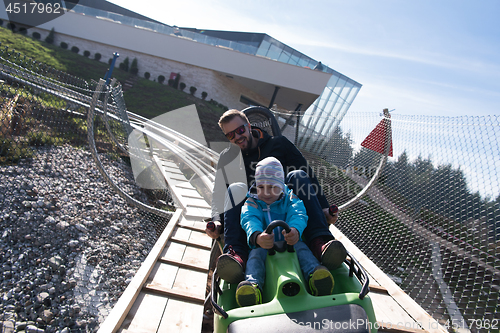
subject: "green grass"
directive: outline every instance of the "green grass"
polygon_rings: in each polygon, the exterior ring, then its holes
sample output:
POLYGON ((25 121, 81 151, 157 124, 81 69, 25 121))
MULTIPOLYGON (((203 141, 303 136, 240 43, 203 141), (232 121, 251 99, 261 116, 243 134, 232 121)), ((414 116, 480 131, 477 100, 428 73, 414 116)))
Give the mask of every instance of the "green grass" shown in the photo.
MULTIPOLYGON (((164 84, 148 80, 144 78, 139 78, 132 88, 124 93, 124 97, 128 110, 150 119, 185 106, 195 104, 201 121, 203 130, 207 141, 226 141, 217 124, 219 118, 225 110, 220 105, 216 105, 164 84)), ((25 56, 87 81, 93 80, 97 81, 104 76, 109 67, 107 63, 100 62, 82 55, 85 50, 80 50, 80 55, 55 45, 13 32, 5 28, 0 28, 0 56, 6 57, 5 48, 8 47, 10 56, 8 60, 18 63, 28 63, 24 60, 25 56)), ((123 84, 132 74, 120 69, 117 65, 113 71, 113 77, 123 84)), ((36 72, 41 68, 32 68, 36 72)), ((107 59, 105 54, 101 59, 107 59)))
MULTIPOLYGON (((39 63, 44 64, 82 79, 89 81, 93 79, 96 80, 104 76, 109 66, 105 63, 94 60, 75 53, 68 50, 63 49, 58 46, 28 37, 21 34, 15 33, 5 28, 0 28, 0 36, 2 56, 6 58, 5 53, 6 46, 9 50, 8 53, 10 54, 9 61, 14 59, 18 62, 28 63, 24 59, 24 57, 30 58, 39 63)), ((124 81, 129 76, 129 72, 116 72, 116 76, 119 81, 124 81)), ((41 70, 42 66, 37 63, 32 70, 36 72, 41 70)))
POLYGON ((128 90, 124 93, 124 97, 128 110, 141 115, 149 119, 151 119, 170 111, 176 110, 183 107, 195 104, 202 127, 207 141, 224 141, 226 140, 217 124, 220 117, 224 111, 221 107, 212 104, 175 88, 145 79, 140 79, 134 85, 132 89, 128 90))

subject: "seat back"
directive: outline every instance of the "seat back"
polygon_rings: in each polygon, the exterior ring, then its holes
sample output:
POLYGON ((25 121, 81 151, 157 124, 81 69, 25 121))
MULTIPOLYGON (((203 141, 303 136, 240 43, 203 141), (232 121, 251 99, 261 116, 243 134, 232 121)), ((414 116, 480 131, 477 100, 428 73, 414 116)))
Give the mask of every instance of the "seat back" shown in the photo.
POLYGON ((269 109, 261 106, 253 106, 245 109, 243 111, 249 120, 250 124, 254 127, 257 127, 261 129, 266 131, 269 135, 274 136, 281 136, 281 132, 277 120, 269 109))

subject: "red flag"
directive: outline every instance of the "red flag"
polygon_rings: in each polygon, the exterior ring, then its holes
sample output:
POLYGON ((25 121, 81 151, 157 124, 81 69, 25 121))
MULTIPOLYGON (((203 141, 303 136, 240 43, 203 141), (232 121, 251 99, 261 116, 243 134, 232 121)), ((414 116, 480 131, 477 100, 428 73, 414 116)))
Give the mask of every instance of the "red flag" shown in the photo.
POLYGON ((382 154, 386 153, 385 152, 385 144, 386 140, 391 140, 390 143, 389 153, 388 156, 393 157, 392 135, 391 130, 390 115, 388 109, 384 109, 385 118, 381 120, 374 130, 368 135, 362 143, 361 146, 382 154))

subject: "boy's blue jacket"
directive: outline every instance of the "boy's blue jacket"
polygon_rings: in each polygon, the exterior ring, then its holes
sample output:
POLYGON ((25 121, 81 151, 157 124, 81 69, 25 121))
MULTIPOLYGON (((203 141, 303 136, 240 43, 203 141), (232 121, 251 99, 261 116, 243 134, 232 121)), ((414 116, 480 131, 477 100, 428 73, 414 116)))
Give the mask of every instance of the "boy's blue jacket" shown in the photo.
MULTIPOLYGON (((290 228, 296 228, 301 238, 303 231, 306 227, 308 218, 305 207, 302 201, 286 186, 283 194, 277 201, 269 205, 258 199, 256 194, 252 193, 255 186, 254 184, 247 194, 247 199, 241 210, 241 225, 247 235, 247 242, 251 248, 257 248, 251 238, 254 233, 262 233, 273 220, 282 220, 286 222, 290 228)), ((274 229, 275 240, 284 240, 283 236, 281 233, 281 228, 274 229)))

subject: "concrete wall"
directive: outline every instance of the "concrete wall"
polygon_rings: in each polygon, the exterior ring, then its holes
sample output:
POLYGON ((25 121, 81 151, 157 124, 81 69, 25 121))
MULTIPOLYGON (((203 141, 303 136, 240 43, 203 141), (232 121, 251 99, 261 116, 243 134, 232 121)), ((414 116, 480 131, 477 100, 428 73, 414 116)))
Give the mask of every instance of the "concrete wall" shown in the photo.
MULTIPOLYGON (((127 56, 131 62, 134 58, 138 58, 139 77, 144 77, 144 72, 149 72, 151 76, 150 80, 158 81, 158 75, 164 75, 167 81, 172 72, 181 74, 180 82, 184 82, 187 85, 184 91, 189 92, 189 87, 194 86, 197 88, 195 96, 201 98, 201 94, 204 90, 208 93, 207 100, 212 99, 229 107, 241 109, 247 106, 239 102, 241 94, 266 106, 270 101, 222 74, 203 68, 182 63, 134 51, 108 45, 67 35, 56 31, 54 39, 54 45, 59 46, 63 42, 68 44, 68 51, 75 45, 80 49, 79 54, 83 55, 84 50, 90 52, 89 59, 94 59, 96 53, 100 53, 101 57, 100 61, 106 63, 113 57, 113 53, 118 52, 120 56, 117 60, 116 68, 127 56)), ((41 36, 41 41, 45 39, 50 31, 36 27, 28 29, 28 35, 32 36, 33 32, 38 32, 41 36)))
POLYGON ((51 29, 55 29, 55 46, 65 41, 70 47, 77 46, 82 54, 85 50, 90 51, 92 59, 97 52, 102 55, 101 61, 107 63, 115 51, 120 54, 118 64, 128 57, 131 62, 134 58, 138 58, 139 76, 143 77, 145 72, 149 72, 152 80, 157 80, 159 75, 164 75, 168 81, 171 72, 181 73, 181 82, 185 83, 189 92, 189 86, 195 86, 197 90, 195 95, 199 97, 204 90, 208 93, 208 100, 213 99, 231 108, 241 108, 246 106, 239 102, 241 94, 263 105, 268 105, 270 96, 265 97, 227 77, 226 75, 242 77, 266 84, 281 87, 282 93, 287 88, 316 95, 321 93, 331 75, 325 73, 278 62, 270 59, 244 54, 239 52, 155 32, 148 30, 136 28, 104 19, 69 12, 35 28, 29 28, 29 36, 35 31, 40 32, 43 40, 51 29))

